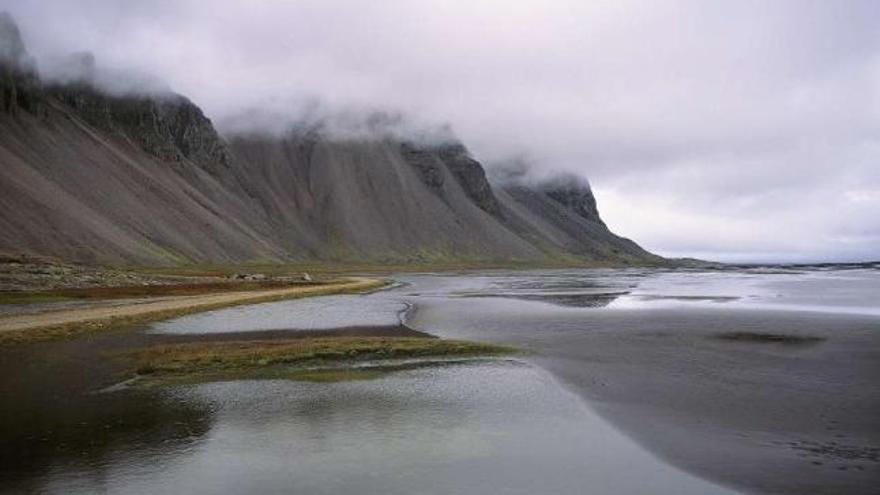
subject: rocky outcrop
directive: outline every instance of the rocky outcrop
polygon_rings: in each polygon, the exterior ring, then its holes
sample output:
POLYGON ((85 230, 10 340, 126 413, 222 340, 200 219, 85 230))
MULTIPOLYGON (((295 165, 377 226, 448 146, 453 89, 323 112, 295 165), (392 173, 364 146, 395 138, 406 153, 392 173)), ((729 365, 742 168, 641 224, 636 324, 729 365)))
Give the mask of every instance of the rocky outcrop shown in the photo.
POLYGON ((560 195, 559 186, 565 178, 553 179, 553 187, 525 182, 507 182, 498 185, 495 189, 504 216, 511 229, 530 239, 537 245, 543 246, 551 252, 562 253, 590 260, 659 262, 660 258, 650 254, 631 240, 617 236, 607 228, 598 215, 585 215, 582 203, 588 203, 593 194, 582 185, 563 187, 564 191, 578 190, 577 201, 572 201, 573 192, 560 195))
POLYGON ((400 143, 400 151, 405 160, 418 172, 424 183, 429 189, 435 192, 439 192, 442 188, 444 184, 444 175, 441 170, 443 164, 434 153, 422 146, 406 142, 400 143))
POLYGON ((570 211, 589 221, 604 225, 599 214, 596 201, 589 184, 586 180, 576 176, 565 174, 550 179, 533 186, 540 192, 570 211))
POLYGON ((482 165, 472 157, 464 146, 457 142, 451 142, 440 144, 420 144, 409 141, 400 143, 401 152, 406 161, 418 171, 425 184, 433 191, 441 191, 444 183, 444 170, 451 174, 456 182, 470 199, 480 208, 491 215, 496 216, 501 212, 482 165))
POLYGON ((105 132, 116 133, 134 142, 145 151, 165 161, 178 163, 187 159, 214 173, 219 168, 228 168, 230 161, 228 150, 210 121, 199 108, 186 98, 178 95, 129 95, 119 96, 109 95, 84 81, 48 87, 49 94, 71 109, 87 123, 105 132))
POLYGON ((499 206, 488 180, 485 171, 480 163, 473 158, 462 144, 456 142, 438 146, 433 150, 445 164, 469 197, 482 209, 491 215, 498 215, 500 211, 499 206))
POLYGON ((309 256, 396 262, 405 261, 451 261, 469 259, 541 259, 542 252, 506 228, 500 220, 481 209, 472 199, 441 157, 429 147, 420 147, 388 137, 348 139, 290 133, 284 136, 230 136, 228 142, 237 163, 237 169, 246 171, 268 216, 279 222, 286 244, 309 256))

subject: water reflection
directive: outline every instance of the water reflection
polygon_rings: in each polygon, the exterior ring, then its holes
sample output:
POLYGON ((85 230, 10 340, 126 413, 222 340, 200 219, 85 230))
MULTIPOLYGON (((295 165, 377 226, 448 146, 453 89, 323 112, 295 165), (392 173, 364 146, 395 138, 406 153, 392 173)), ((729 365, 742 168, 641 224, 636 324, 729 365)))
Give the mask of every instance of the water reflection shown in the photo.
MULTIPOLYGON (((0 424, 0 492, 99 493, 638 493, 726 493, 730 492, 663 463, 601 420, 543 370, 499 361, 407 370, 369 381, 317 384, 286 381, 238 381, 94 395, 117 370, 106 366, 102 354, 138 339, 180 339, 213 331, 212 339, 244 338, 239 332, 278 329, 310 329, 315 332, 352 325, 399 324, 403 311, 414 304, 418 309, 410 323, 434 334, 522 344, 541 353, 540 362, 585 396, 598 400, 607 415, 649 445, 691 469, 741 486, 764 474, 766 486, 783 486, 779 480, 811 463, 809 459, 784 457, 790 448, 765 446, 798 418, 807 437, 833 415, 858 433, 871 403, 857 394, 839 392, 877 375, 868 352, 876 343, 875 320, 838 318, 839 308, 877 308, 877 280, 857 271, 840 274, 677 273, 659 270, 635 269, 502 273, 450 276, 404 275, 407 286, 366 296, 336 296, 248 306, 182 318, 155 326, 153 331, 188 335, 125 334, 39 346, 25 353, 0 352, 3 395, 0 424), (748 348, 708 338, 714 331, 743 329, 819 333, 834 328, 826 343, 809 349, 748 348), (829 313, 821 317, 736 311, 759 303, 771 305, 811 305, 829 313), (809 416, 823 400, 822 417, 809 416)), ((870 472, 847 472, 846 476, 868 476, 870 472)))
POLYGON ((195 314, 155 324, 151 331, 157 333, 187 334, 240 332, 244 331, 296 329, 301 330, 323 330, 347 327, 378 327, 399 325, 409 305, 398 298, 385 297, 384 292, 370 295, 339 295, 307 298, 242 306, 195 314))
POLYGON ((602 422, 544 372, 522 364, 498 361, 409 370, 371 381, 322 384, 282 381, 238 381, 169 388, 160 404, 214 411, 210 429, 188 448, 158 445, 149 455, 133 455, 131 450, 113 450, 114 460, 102 463, 99 472, 72 464, 43 474, 43 488, 51 492, 148 494, 159 493, 307 493, 311 494, 512 493, 637 493, 660 492, 686 494, 731 493, 725 489, 684 474, 660 462, 602 422))
POLYGON ((539 302, 561 306, 580 308, 599 308, 608 306, 619 297, 627 293, 555 293, 545 294, 537 293, 531 294, 503 293, 501 294, 492 294, 484 295, 470 294, 462 297, 483 298, 500 298, 539 302))
POLYGON ((109 472, 121 464, 142 463, 147 467, 157 468, 157 464, 171 463, 210 430, 212 421, 210 410, 199 404, 171 403, 152 392, 128 392, 81 397, 70 400, 59 401, 48 407, 33 408, 24 403, 4 405, 0 431, 3 447, 0 452, 0 490, 11 493, 38 492, 63 481, 64 491, 76 491, 75 486, 89 487, 93 491, 104 483, 109 472))

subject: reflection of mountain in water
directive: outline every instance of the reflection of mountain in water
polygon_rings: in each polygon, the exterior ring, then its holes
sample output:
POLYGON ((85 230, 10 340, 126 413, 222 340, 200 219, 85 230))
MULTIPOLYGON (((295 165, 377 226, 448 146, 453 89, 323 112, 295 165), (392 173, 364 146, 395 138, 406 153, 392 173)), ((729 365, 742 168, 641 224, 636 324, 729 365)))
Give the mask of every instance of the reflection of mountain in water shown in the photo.
POLYGON ((514 298, 524 300, 544 302, 561 306, 589 308, 596 308, 608 306, 612 302, 622 295, 629 294, 626 292, 621 292, 617 293, 591 294, 544 294, 522 295, 514 296, 514 298))
POLYGON ((22 491, 14 493, 42 493, 47 488, 39 486, 49 478, 48 472, 77 473, 99 470, 121 456, 149 456, 158 449, 165 453, 184 452, 187 446, 196 443, 210 430, 213 420, 211 412, 198 405, 163 399, 152 392, 127 391, 122 393, 82 394, 67 398, 63 405, 32 407, 25 400, 6 404, 0 430, 3 446, 0 457, 0 485, 22 491))
POLYGON ((738 296, 712 296, 690 295, 667 295, 645 294, 636 296, 635 297, 643 301, 662 301, 666 300, 673 301, 704 301, 718 303, 724 303, 738 300, 742 298, 738 296))
POLYGON ((598 308, 607 306, 619 297, 629 293, 623 292, 583 293, 530 293, 526 294, 522 293, 464 294, 460 297, 479 298, 500 298, 524 300, 548 303, 560 306, 586 308, 598 308))
POLYGON ((147 459, 157 472, 177 459, 177 453, 183 453, 202 440, 215 421, 215 413, 205 404, 180 402, 175 395, 156 389, 123 389, 113 392, 97 392, 130 375, 129 364, 108 357, 144 342, 146 338, 134 332, 122 332, 109 335, 95 335, 85 339, 62 340, 32 347, 22 346, 3 350, 0 356, 0 374, 2 381, 0 402, 0 493, 76 493, 73 485, 83 473, 95 473, 96 478, 111 476, 106 469, 121 458, 147 459), (45 484, 53 477, 71 483, 58 486, 45 484), (170 455, 156 456, 159 451, 170 455))
POLYGON ((543 273, 539 276, 498 277, 492 280, 488 287, 480 291, 469 291, 458 295, 465 297, 490 297, 542 302, 559 306, 583 308, 598 308, 607 306, 621 296, 629 294, 631 290, 638 286, 638 281, 647 275, 645 271, 616 271, 613 277, 601 270, 590 271, 543 273))

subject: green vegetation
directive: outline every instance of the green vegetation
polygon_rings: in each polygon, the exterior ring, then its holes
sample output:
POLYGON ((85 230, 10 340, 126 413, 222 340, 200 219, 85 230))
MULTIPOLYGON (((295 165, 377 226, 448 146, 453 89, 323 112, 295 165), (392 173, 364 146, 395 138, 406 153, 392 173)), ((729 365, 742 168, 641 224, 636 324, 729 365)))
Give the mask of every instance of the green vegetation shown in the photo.
POLYGON ((276 365, 315 365, 329 362, 380 359, 397 359, 421 357, 440 357, 472 355, 496 355, 514 352, 511 347, 457 340, 448 340, 420 337, 327 337, 256 341, 198 343, 162 345, 134 352, 130 355, 139 363, 138 372, 143 373, 183 373, 237 368, 260 367, 276 365))
POLYGON ((200 295, 212 293, 217 293, 306 286, 320 286, 320 282, 308 282, 278 281, 269 280, 263 281, 228 282, 223 281, 210 283, 184 284, 142 285, 133 286, 73 288, 45 290, 41 291, 0 291, 0 304, 25 304, 46 303, 79 300, 97 300, 200 295))
POLYGON ((280 294, 273 290, 265 295, 250 295, 246 298, 235 299, 211 304, 200 304, 194 303, 190 306, 158 310, 136 314, 121 314, 113 316, 31 328, 4 330, 0 329, 0 346, 20 344, 67 338, 111 328, 124 328, 155 321, 164 320, 195 313, 242 305, 254 304, 322 295, 359 293, 383 287, 388 283, 383 280, 365 280, 361 282, 354 282, 343 280, 330 283, 318 284, 318 286, 302 286, 302 292, 291 291, 280 294))
POLYGON ((74 300, 77 298, 66 296, 56 291, 0 291, 0 304, 5 304, 9 305, 16 304, 42 304, 62 302, 74 300))
POLYGON ((303 273, 308 273, 314 276, 328 276, 358 273, 376 273, 473 270, 480 269, 510 269, 508 270, 571 268, 600 268, 630 266, 655 266, 661 263, 637 262, 629 263, 621 262, 586 260, 570 257, 553 261, 541 262, 521 260, 453 257, 439 257, 422 253, 404 258, 393 256, 387 259, 351 261, 342 260, 321 262, 255 263, 247 263, 231 265, 209 264, 193 264, 164 267, 147 266, 137 267, 119 267, 126 270, 144 274, 192 276, 227 276, 234 273, 261 273, 272 276, 297 275, 303 273))
POLYGON ((200 377, 252 372, 256 370, 283 373, 292 378, 324 381, 370 377, 369 369, 345 368, 340 365, 373 360, 396 360, 412 358, 441 358, 471 356, 495 356, 517 352, 511 347, 457 340, 446 340, 424 337, 324 337, 254 341, 194 343, 162 345, 126 353, 125 357, 132 360, 139 374, 163 377, 200 377), (323 370, 305 369, 305 367, 336 366, 323 370))

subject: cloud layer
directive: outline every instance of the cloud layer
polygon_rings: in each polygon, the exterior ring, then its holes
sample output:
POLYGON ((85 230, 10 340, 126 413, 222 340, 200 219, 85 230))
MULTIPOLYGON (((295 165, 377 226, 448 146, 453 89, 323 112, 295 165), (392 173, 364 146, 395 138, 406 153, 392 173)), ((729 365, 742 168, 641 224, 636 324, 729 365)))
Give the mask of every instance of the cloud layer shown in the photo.
POLYGON ((662 254, 732 260, 880 259, 880 3, 873 1, 607 1, 495 1, 435 2, 406 0, 375 2, 321 0, 248 2, 187 0, 143 2, 36 0, 26 2, 0 0, 0 7, 16 16, 31 52, 42 62, 81 49, 93 52, 99 64, 112 70, 154 74, 201 105, 219 123, 256 111, 297 111, 317 101, 325 108, 391 108, 420 121, 448 122, 480 158, 491 163, 527 156, 538 171, 563 170, 589 177, 597 192, 600 208, 611 227, 662 254))

